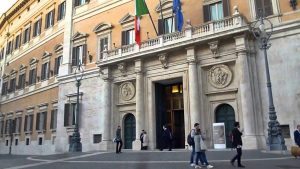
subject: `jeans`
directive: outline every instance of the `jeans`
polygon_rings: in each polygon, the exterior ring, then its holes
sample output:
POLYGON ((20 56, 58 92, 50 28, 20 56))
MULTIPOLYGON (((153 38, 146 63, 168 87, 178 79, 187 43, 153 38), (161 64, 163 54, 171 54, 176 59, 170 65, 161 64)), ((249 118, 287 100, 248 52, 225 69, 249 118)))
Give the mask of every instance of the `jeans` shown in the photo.
POLYGON ((208 162, 207 159, 205 152, 206 151, 199 151, 201 152, 197 152, 196 159, 196 165, 198 165, 199 159, 202 165, 206 165, 206 166, 210 164, 208 162))
POLYGON ((195 145, 192 145, 192 150, 190 158, 190 164, 194 163, 195 151, 195 145))
POLYGON ((116 153, 120 153, 121 152, 122 144, 123 146, 122 140, 118 140, 120 141, 117 141, 116 146, 116 153))
POLYGON ((236 159, 238 162, 238 166, 242 165, 241 164, 242 148, 236 148, 237 152, 237 154, 231 161, 233 164, 235 161, 236 159))

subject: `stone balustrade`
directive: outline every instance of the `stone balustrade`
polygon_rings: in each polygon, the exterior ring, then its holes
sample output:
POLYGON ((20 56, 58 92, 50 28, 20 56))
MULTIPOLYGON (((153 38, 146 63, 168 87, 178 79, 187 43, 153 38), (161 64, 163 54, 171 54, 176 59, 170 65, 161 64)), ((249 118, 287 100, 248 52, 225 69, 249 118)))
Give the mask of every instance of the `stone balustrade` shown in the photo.
POLYGON ((243 17, 240 15, 235 15, 235 16, 224 18, 223 20, 213 21, 199 26, 195 26, 187 25, 184 30, 180 32, 176 32, 159 36, 153 39, 149 39, 142 42, 140 46, 136 44, 132 44, 124 46, 111 50, 107 50, 103 52, 103 58, 97 63, 101 64, 105 64, 106 61, 109 61, 117 58, 139 53, 140 52, 150 52, 154 49, 165 46, 170 46, 179 42, 188 42, 200 37, 204 37, 208 35, 212 35, 218 33, 227 32, 231 30, 236 29, 243 27, 247 25, 244 21, 243 17))

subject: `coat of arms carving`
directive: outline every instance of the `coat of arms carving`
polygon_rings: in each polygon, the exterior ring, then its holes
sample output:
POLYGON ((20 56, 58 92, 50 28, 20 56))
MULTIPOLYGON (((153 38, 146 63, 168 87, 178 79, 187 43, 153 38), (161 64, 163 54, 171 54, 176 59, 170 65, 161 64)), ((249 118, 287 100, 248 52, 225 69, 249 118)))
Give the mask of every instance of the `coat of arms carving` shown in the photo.
POLYGON ((227 87, 230 83, 232 79, 232 73, 228 66, 224 65, 215 65, 217 66, 213 66, 208 72, 208 80, 211 85, 216 88, 221 89, 227 87))
POLYGON ((135 88, 132 82, 125 82, 121 84, 120 87, 120 96, 122 100, 127 101, 131 100, 135 95, 135 88))

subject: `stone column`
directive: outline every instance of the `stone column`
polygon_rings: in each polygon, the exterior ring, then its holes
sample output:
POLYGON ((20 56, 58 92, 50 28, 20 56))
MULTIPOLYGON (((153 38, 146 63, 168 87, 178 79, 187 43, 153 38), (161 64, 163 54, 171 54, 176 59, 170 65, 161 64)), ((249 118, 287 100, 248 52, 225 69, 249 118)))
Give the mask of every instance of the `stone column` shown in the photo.
POLYGON ((73 0, 66 0, 66 12, 64 21, 65 23, 64 28, 64 32, 63 51, 63 55, 62 64, 59 69, 59 76, 69 75, 67 74, 69 74, 71 70, 70 67, 71 59, 72 43, 71 43, 73 31, 73 8, 74 10, 73 0))
POLYGON ((189 100, 190 106, 189 106, 191 122, 191 126, 192 128, 195 122, 200 123, 200 108, 199 104, 200 104, 199 92, 198 77, 196 60, 195 51, 194 47, 189 47, 191 48, 187 48, 187 54, 188 72, 188 78, 189 96, 189 100))
POLYGON ((246 40, 244 36, 238 36, 240 37, 235 37, 236 44, 237 58, 236 64, 237 68, 237 72, 239 72, 239 89, 241 108, 241 112, 243 116, 243 118, 238 120, 242 120, 242 124, 241 128, 244 128, 244 135, 243 139, 244 143, 244 147, 248 149, 257 149, 256 127, 255 126, 256 122, 253 98, 253 92, 251 84, 252 82, 250 68, 250 64, 248 61, 248 57, 246 49, 246 40))
POLYGON ((102 70, 103 74, 102 73, 103 85, 102 95, 103 93, 102 101, 102 105, 103 117, 99 117, 99 118, 103 118, 103 132, 102 141, 100 144, 100 149, 103 150, 109 150, 113 149, 112 139, 111 132, 112 134, 111 121, 111 117, 112 119, 111 113, 112 115, 111 108, 111 92, 112 94, 111 87, 112 89, 111 79, 110 75, 109 68, 106 68, 102 70))
POLYGON ((140 150, 141 146, 140 136, 141 130, 145 129, 145 123, 144 96, 144 85, 143 68, 143 64, 141 60, 140 59, 135 61, 136 82, 136 117, 135 115, 136 121, 136 139, 133 143, 133 150, 140 150))

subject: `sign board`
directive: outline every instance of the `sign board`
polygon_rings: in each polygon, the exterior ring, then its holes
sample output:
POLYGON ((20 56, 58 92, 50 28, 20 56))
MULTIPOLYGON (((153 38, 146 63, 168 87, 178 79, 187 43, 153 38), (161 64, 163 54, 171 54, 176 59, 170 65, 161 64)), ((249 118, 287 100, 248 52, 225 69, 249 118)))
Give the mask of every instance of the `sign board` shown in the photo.
POLYGON ((213 123, 213 138, 214 148, 217 149, 225 149, 226 147, 226 141, 225 128, 225 124, 223 123, 213 123))

